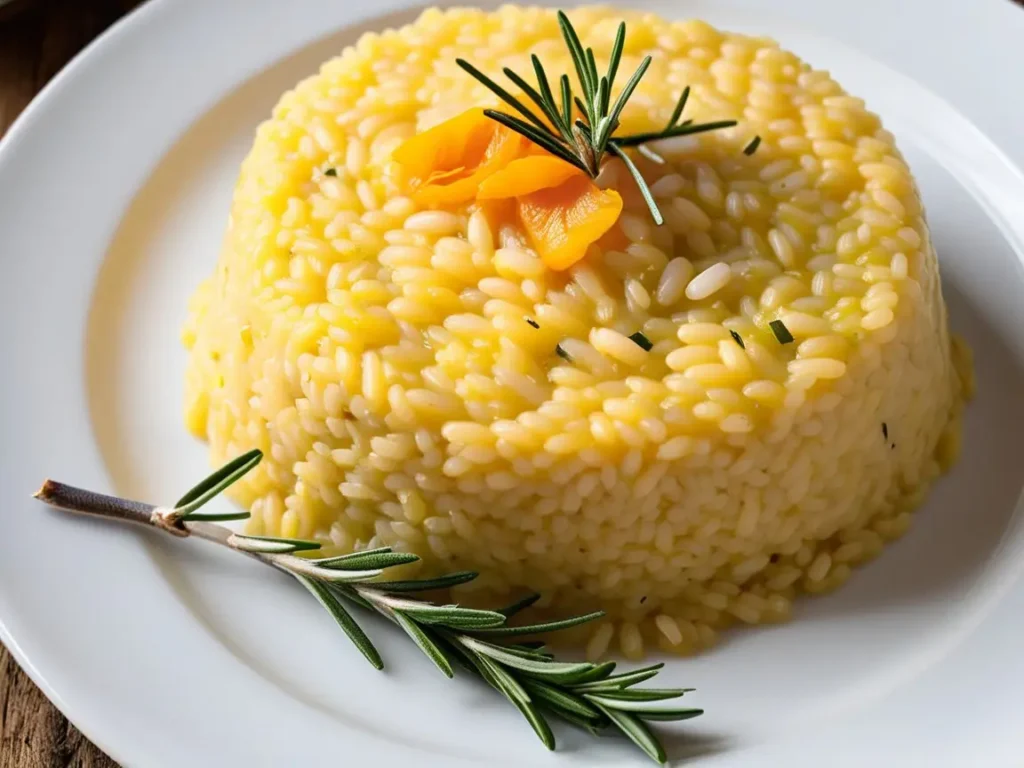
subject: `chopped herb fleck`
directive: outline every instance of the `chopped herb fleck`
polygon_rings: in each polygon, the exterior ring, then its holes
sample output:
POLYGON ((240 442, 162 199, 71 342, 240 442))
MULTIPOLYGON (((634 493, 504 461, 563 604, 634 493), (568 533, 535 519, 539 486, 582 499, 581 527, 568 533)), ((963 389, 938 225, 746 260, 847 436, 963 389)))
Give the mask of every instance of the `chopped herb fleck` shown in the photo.
POLYGON ((647 598, 646 594, 645 596, 641 597, 640 602, 639 600, 640 604, 646 603, 647 598))
POLYGON ((734 330, 730 330, 730 334, 734 340, 741 348, 745 349, 745 345, 743 341, 741 336, 734 330))
POLYGON ((568 362, 573 362, 571 357, 560 344, 557 344, 555 348, 556 354, 568 362))
POLYGON ((526 322, 531 326, 536 329, 540 328, 539 324, 533 319, 528 317, 524 319, 526 320, 526 322))
POLYGON ((759 135, 755 135, 755 136, 748 144, 743 151, 745 155, 749 156, 754 154, 757 150, 761 142, 761 138, 759 135))
POLYGON ((639 331, 629 336, 629 338, 646 351, 650 351, 653 346, 652 342, 641 332, 639 331))
POLYGON ((883 436, 887 441, 888 437, 888 428, 887 423, 883 422, 882 425, 882 432, 883 436))
POLYGON ((337 175, 337 171, 336 169, 332 167, 324 171, 324 175, 327 176, 332 177, 336 177, 337 175))
POLYGON ((770 327, 780 344, 786 344, 794 342, 794 338, 784 323, 780 320, 774 320, 769 323, 770 327))

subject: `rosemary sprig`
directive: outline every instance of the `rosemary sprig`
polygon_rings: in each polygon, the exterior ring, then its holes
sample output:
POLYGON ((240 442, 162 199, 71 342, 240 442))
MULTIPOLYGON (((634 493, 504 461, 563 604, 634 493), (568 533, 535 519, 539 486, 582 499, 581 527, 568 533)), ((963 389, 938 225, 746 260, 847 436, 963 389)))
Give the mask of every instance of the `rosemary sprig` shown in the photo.
MULTIPOLYGON (((456 663, 491 685, 519 710, 548 749, 555 749, 555 738, 546 718, 552 715, 596 734, 610 728, 621 732, 658 763, 666 762, 665 750, 645 722, 689 719, 703 713, 701 709, 657 704, 682 696, 693 689, 636 689, 632 687, 657 675, 662 663, 615 675, 616 663, 560 662, 537 641, 501 644, 504 640, 565 629, 603 617, 601 611, 554 621, 509 626, 508 620, 534 603, 540 595, 529 595, 502 609, 493 611, 436 603, 410 596, 419 592, 443 589, 472 580, 477 574, 465 571, 427 579, 381 580, 386 569, 418 561, 417 556, 383 547, 337 556, 316 558, 298 554, 320 550, 320 543, 301 539, 238 534, 211 521, 248 518, 248 513, 206 514, 196 511, 258 464, 263 455, 256 449, 235 458, 203 480, 169 508, 108 496, 47 480, 35 496, 50 505, 70 511, 151 526, 180 537, 196 536, 250 556, 293 577, 323 606, 367 660, 379 670, 385 663, 371 640, 348 611, 351 606, 376 612, 398 625, 445 676, 454 677, 456 663)), ((586 60, 592 70, 592 55, 586 60)))
POLYGON ((559 81, 560 103, 556 99, 542 63, 536 55, 531 56, 537 87, 506 66, 502 72, 536 107, 540 114, 464 59, 456 59, 457 64, 523 117, 518 117, 496 110, 484 110, 487 116, 530 140, 550 153, 581 169, 593 178, 598 177, 606 152, 620 158, 637 185, 656 223, 661 226, 664 219, 644 178, 625 150, 632 147, 656 164, 666 161, 644 144, 655 140, 716 130, 737 125, 734 119, 695 124, 691 119, 680 122, 690 93, 689 85, 684 89, 667 124, 662 130, 622 136, 616 135, 623 110, 652 63, 651 56, 645 57, 613 101, 612 94, 625 46, 626 26, 623 21, 618 27, 605 74, 599 75, 593 48, 584 48, 576 31, 564 12, 558 11, 558 19, 563 39, 569 52, 581 94, 574 94, 568 75, 562 75, 559 81), (579 119, 574 119, 573 104, 579 113, 579 119))

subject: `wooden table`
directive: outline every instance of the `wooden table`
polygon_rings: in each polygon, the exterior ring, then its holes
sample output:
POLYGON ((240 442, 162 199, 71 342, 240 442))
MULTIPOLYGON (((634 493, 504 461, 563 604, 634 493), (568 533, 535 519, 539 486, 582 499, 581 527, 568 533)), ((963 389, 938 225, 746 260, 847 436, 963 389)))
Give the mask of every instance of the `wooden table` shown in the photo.
MULTIPOLYGON (((0 136, 39 90, 73 55, 120 16, 140 4, 141 0, 15 0, 13 6, 0 7, 0 136)), ((0 768, 116 768, 116 764, 93 745, 55 708, 21 670, 0 644, 0 768)))

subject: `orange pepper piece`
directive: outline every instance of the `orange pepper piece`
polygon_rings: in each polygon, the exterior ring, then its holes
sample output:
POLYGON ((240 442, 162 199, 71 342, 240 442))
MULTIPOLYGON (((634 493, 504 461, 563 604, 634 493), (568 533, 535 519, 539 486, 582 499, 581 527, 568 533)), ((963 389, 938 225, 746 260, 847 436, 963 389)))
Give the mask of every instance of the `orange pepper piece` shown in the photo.
POLYGON ((473 108, 412 137, 396 149, 392 156, 400 165, 412 190, 412 197, 422 205, 432 206, 455 205, 473 200, 482 181, 525 152, 528 140, 487 117, 482 108, 473 108))
POLYGON ((545 264, 552 270, 563 271, 585 257, 588 248, 614 226, 622 209, 622 199, 616 191, 599 189, 588 176, 578 171, 557 186, 533 192, 517 198, 517 213, 535 249, 545 264))
POLYGON ((583 171, 562 159, 549 154, 527 156, 513 160, 504 168, 495 172, 481 183, 477 196, 478 200, 497 199, 525 196, 540 190, 559 186, 573 176, 583 175, 583 171))

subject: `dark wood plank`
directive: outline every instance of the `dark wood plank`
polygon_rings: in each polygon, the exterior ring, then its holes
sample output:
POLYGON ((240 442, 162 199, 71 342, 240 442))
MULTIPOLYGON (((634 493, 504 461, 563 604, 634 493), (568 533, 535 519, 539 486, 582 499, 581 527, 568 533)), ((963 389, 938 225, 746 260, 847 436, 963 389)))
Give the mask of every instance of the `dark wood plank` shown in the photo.
POLYGON ((0 768, 116 768, 116 764, 93 745, 59 712, 21 670, 5 648, 0 645, 0 768))

